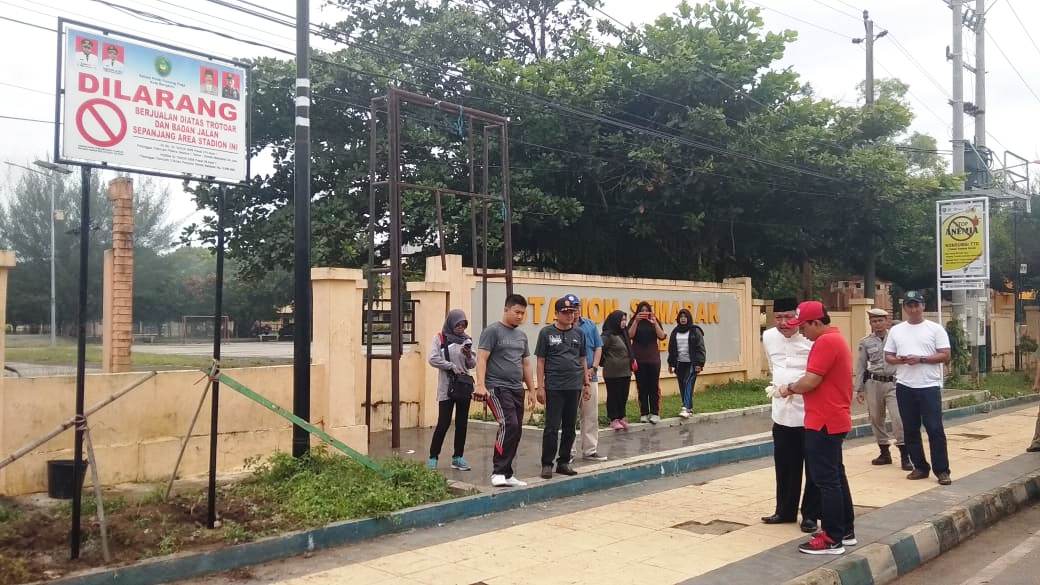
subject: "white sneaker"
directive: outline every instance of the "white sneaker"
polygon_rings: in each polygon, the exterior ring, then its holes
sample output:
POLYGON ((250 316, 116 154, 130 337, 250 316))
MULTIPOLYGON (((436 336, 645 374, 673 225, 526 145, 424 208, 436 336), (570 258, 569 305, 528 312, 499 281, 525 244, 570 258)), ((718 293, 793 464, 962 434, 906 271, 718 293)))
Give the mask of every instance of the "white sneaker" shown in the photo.
POLYGON ((509 481, 504 475, 500 474, 495 474, 491 476, 491 483, 493 487, 512 487, 512 485, 509 481))
POLYGON ((681 418, 688 419, 691 415, 690 411, 687 408, 683 407, 680 412, 679 415, 681 418))
POLYGON ((655 414, 653 414, 649 416, 649 422, 652 424, 658 424, 661 420, 660 416, 655 414))
POLYGON ((506 479, 507 485, 511 487, 525 487, 528 485, 527 482, 520 480, 515 476, 513 476, 506 479))
POLYGON ((639 419, 640 422, 643 423, 648 423, 649 421, 649 417, 646 415, 641 415, 639 419))

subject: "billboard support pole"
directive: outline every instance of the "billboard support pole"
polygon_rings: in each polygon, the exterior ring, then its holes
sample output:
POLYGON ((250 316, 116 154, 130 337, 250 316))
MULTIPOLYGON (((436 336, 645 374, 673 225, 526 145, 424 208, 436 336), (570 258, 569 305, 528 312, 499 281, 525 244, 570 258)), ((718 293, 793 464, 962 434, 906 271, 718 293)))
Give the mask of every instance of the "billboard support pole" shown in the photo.
MULTIPOLYGON (((90 229, 90 187, 91 175, 90 166, 80 166, 81 176, 80 246, 77 325, 78 323, 75 412, 78 421, 83 419, 85 404, 85 376, 88 264, 90 229)), ((74 436, 73 493, 70 538, 70 557, 74 560, 80 557, 81 527, 82 486, 79 480, 85 472, 83 458, 83 426, 77 425, 74 436)))

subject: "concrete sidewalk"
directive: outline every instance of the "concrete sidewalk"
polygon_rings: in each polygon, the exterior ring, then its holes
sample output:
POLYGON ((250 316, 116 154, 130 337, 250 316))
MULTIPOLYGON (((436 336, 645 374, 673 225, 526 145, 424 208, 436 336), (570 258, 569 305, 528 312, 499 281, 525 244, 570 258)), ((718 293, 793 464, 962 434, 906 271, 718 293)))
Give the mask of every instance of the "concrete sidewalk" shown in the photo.
MULTIPOLYGON (((729 411, 701 414, 687 420, 676 417, 664 419, 658 424, 633 424, 629 431, 619 432, 608 429, 600 429, 598 451, 609 458, 608 466, 624 461, 629 464, 632 459, 666 454, 682 449, 740 437, 761 440, 757 435, 770 432, 772 423, 769 405, 729 411)), ((472 486, 480 490, 491 490, 489 483, 493 447, 498 426, 494 423, 470 420, 467 433, 466 458, 473 468, 469 473, 450 469, 454 426, 448 430, 439 461, 439 469, 449 480, 472 486)), ((433 428, 409 428, 401 431, 401 449, 391 449, 390 431, 373 432, 369 451, 376 456, 399 455, 404 458, 425 462, 428 457, 433 428)), ((517 476, 525 480, 536 480, 540 472, 542 429, 535 427, 525 427, 515 466, 517 476)), ((605 468, 603 464, 581 460, 580 436, 575 443, 575 469, 588 471, 605 468)), ((953 399, 972 394, 981 397, 983 393, 948 388, 942 392, 946 408, 953 399)), ((853 400, 852 405, 854 424, 866 424, 866 407, 853 400)))
MULTIPOLYGON (((196 583, 275 583, 291 585, 355 582, 377 585, 404 584, 451 584, 468 585, 616 583, 779 583, 835 559, 800 555, 794 547, 805 538, 795 525, 761 525, 759 518, 773 510, 773 471, 769 460, 761 459, 566 499, 319 553, 308 559, 292 559, 251 569, 248 574, 202 580, 196 583)), ((1040 467, 1040 455, 1022 453, 1033 432, 1037 405, 968 419, 947 427, 954 485, 940 488, 933 479, 911 482, 897 466, 872 466, 869 462, 877 450, 871 437, 850 442, 844 456, 858 512, 857 534, 863 546, 920 521, 935 512, 1040 467)))

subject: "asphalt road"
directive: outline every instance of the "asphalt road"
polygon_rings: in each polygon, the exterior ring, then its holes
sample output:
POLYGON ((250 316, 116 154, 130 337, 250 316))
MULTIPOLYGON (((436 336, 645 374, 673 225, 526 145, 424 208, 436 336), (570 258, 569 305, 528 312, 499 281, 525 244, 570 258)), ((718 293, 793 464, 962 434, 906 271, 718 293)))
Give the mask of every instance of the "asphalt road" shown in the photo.
POLYGON ((1001 522, 942 556, 895 581, 899 585, 1040 585, 1040 505, 1036 505, 1001 522))

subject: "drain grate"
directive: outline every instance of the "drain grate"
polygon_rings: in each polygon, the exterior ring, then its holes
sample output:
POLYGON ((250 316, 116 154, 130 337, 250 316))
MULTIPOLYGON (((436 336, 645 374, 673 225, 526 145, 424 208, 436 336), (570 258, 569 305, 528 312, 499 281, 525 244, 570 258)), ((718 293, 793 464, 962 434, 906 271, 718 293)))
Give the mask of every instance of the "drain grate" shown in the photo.
POLYGON ((740 523, 720 520, 715 519, 705 523, 690 521, 685 522, 672 526, 672 528, 686 530, 697 534, 716 535, 723 535, 748 526, 748 525, 740 523))

